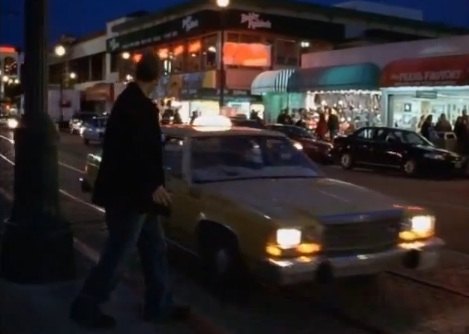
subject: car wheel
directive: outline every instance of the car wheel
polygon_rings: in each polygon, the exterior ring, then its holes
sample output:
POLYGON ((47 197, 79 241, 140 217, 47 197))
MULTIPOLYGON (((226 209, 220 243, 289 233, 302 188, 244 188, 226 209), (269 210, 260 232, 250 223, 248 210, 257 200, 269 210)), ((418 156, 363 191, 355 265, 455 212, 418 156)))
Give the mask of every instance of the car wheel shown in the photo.
POLYGON ((341 154, 340 159, 340 165, 345 169, 351 169, 353 166, 353 159, 352 155, 349 152, 345 152, 341 154))
POLYGON ((417 172, 417 165, 416 161, 412 159, 408 159, 403 163, 402 168, 403 172, 408 176, 414 176, 417 172))
POLYGON ((241 282, 245 282, 244 276, 246 272, 237 244, 236 238, 228 233, 216 228, 211 227, 201 231, 200 240, 200 251, 204 267, 205 273, 212 287, 220 291, 239 287, 241 282))

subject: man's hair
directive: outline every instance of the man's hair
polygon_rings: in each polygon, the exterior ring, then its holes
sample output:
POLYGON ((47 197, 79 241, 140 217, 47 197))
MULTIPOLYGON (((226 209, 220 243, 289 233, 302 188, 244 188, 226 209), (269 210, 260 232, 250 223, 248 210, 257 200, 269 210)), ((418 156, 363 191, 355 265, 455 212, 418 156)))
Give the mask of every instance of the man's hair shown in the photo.
POLYGON ((143 82, 151 82, 157 80, 159 76, 159 60, 153 52, 145 52, 139 62, 136 64, 135 73, 135 80, 143 82))

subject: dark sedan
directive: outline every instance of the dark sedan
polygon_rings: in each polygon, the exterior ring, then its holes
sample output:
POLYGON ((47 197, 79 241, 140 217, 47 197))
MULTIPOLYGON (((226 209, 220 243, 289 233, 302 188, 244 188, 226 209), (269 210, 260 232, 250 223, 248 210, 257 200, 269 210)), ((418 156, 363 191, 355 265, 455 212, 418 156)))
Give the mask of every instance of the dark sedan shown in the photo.
POLYGON ((421 173, 443 173, 456 172, 463 173, 466 163, 463 157, 453 152, 435 147, 431 142, 419 134, 413 131, 393 128, 379 127, 366 127, 358 130, 349 136, 336 138, 334 142, 333 155, 344 169, 350 169, 356 166, 381 167, 386 168, 400 169, 405 174, 411 176, 421 173))
POLYGON ((301 144, 303 150, 313 161, 326 164, 333 162, 331 152, 333 146, 331 143, 317 139, 313 134, 304 128, 292 125, 275 124, 267 126, 269 129, 280 132, 284 134, 291 139, 301 144))

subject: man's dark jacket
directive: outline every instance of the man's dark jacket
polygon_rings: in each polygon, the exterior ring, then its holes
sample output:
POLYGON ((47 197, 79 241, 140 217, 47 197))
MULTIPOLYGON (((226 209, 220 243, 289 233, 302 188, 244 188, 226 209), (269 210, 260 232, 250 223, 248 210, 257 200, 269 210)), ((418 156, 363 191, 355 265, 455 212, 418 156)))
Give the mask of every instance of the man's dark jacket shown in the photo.
POLYGON ((159 186, 164 184, 164 173, 162 163, 162 140, 157 108, 150 99, 146 97, 140 88, 136 83, 130 83, 117 99, 112 110, 107 124, 104 138, 102 159, 95 184, 92 200, 94 204, 105 207, 116 206, 132 209, 141 212, 148 212, 153 210, 155 206, 152 200, 152 194, 159 186))

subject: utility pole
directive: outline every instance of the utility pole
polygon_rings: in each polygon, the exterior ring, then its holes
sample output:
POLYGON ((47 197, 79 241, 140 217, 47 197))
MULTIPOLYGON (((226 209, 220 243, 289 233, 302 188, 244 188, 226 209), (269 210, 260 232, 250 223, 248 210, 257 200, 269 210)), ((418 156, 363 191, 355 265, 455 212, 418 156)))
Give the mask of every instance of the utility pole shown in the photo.
POLYGON ((61 216, 59 201, 58 178, 58 143, 59 135, 47 113, 47 0, 25 0, 24 7, 25 19, 25 51, 24 78, 25 112, 19 126, 15 131, 15 160, 14 201, 11 217, 5 224, 1 254, 1 274, 7 280, 18 283, 40 284, 73 279, 75 275, 75 268, 73 246, 73 238, 70 227, 61 216))

